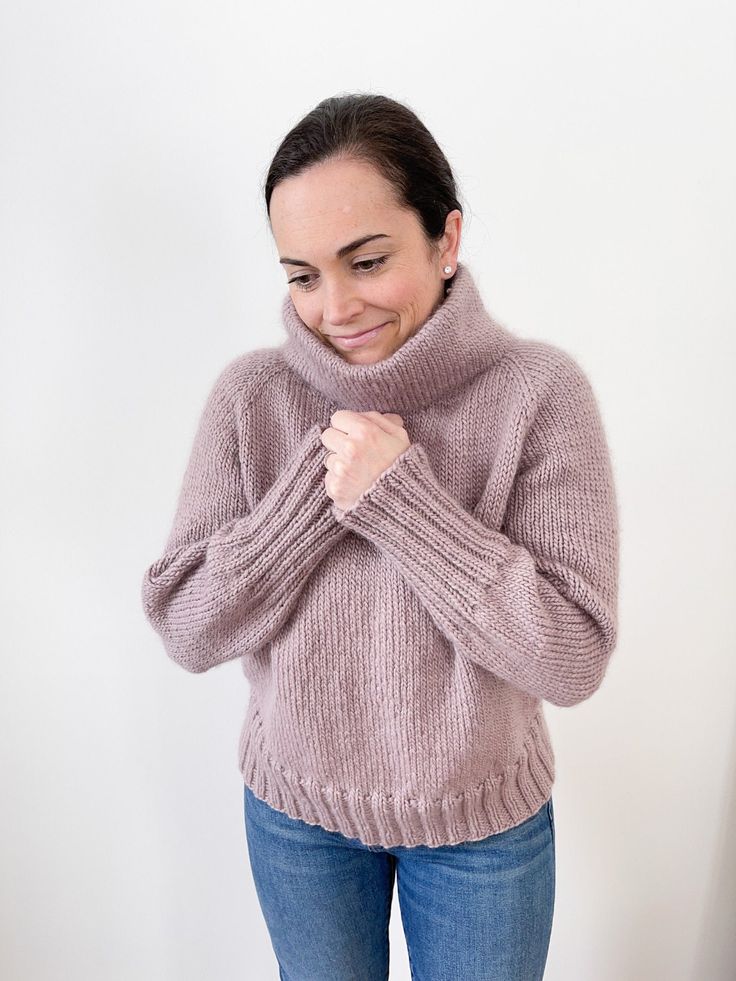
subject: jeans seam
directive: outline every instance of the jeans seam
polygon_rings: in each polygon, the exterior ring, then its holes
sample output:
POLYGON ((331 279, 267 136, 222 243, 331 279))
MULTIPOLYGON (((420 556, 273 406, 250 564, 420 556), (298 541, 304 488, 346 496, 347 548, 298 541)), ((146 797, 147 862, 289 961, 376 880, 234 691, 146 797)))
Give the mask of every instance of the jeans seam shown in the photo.
POLYGON ((550 797, 546 803, 546 807, 548 819, 553 840, 554 842, 555 834, 554 821, 552 809, 552 802, 550 797))
MULTIPOLYGON (((392 903, 393 885, 393 873, 390 873, 390 887, 387 892, 385 913, 384 917, 386 925, 385 938, 385 944, 387 964, 387 969, 384 981, 389 981, 390 971, 390 916, 392 903)), ((391 861, 391 855, 388 856, 389 864, 391 861)))

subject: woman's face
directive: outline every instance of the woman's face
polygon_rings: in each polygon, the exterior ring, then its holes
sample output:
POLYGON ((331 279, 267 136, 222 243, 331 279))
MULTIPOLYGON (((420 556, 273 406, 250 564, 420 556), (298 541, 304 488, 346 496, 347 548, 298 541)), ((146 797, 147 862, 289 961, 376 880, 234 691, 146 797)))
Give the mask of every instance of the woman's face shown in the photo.
POLYGON ((372 165, 356 160, 333 160, 314 165, 299 175, 280 182, 273 191, 270 204, 271 227, 296 311, 310 330, 351 364, 371 364, 389 357, 427 320, 444 298, 444 281, 456 272, 462 217, 460 210, 450 212, 438 250, 432 252, 420 222, 414 212, 397 206, 390 186, 372 165), (352 345, 348 338, 377 327, 381 328, 352 345), (448 276, 442 268, 449 264, 452 270, 448 276))

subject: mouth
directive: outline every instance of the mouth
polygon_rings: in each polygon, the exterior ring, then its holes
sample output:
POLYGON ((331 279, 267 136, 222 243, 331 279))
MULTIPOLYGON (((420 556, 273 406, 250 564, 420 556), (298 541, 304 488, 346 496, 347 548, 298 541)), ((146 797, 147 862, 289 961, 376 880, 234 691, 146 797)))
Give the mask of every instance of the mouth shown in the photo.
POLYGON ((343 348, 350 349, 360 346, 369 342, 386 326, 388 322, 355 335, 341 337, 337 336, 332 337, 333 342, 338 346, 343 348))

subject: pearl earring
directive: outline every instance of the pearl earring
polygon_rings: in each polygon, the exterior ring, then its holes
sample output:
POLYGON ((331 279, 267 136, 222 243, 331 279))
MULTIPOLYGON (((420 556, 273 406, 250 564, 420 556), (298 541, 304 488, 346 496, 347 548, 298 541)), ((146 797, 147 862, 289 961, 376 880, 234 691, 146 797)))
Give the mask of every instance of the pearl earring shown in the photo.
POLYGON ((448 274, 452 271, 452 267, 450 265, 446 265, 443 271, 447 274, 448 274))

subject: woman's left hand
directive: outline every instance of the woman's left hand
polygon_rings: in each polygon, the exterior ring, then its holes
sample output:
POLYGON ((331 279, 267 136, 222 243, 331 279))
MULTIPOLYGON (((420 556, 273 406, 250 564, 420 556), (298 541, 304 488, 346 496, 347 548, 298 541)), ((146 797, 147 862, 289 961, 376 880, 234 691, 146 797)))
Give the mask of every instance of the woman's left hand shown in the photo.
POLYGON ((327 470, 325 477, 325 491, 341 510, 345 510, 355 503, 358 499, 411 443, 400 416, 394 413, 381 413, 376 411, 360 412, 349 410, 338 410, 330 417, 331 427, 323 430, 321 437, 322 444, 332 451, 325 459, 324 464, 327 470))

